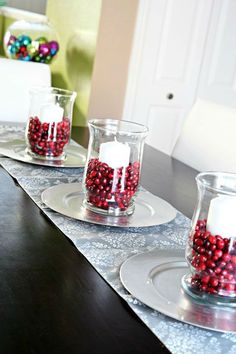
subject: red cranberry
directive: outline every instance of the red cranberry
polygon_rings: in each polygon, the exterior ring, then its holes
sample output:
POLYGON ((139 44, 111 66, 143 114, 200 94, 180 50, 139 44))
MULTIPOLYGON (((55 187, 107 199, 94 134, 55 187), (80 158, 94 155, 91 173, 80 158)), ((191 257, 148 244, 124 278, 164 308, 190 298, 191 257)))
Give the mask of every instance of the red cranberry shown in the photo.
POLYGON ((216 266, 216 264, 211 260, 209 260, 205 263, 207 263, 207 267, 210 268, 215 268, 216 266))
POLYGON ((204 241, 200 238, 197 238, 197 241, 196 239, 195 243, 197 246, 202 246, 204 241))
POLYGON ((221 258, 223 254, 222 250, 216 249, 214 252, 214 256, 218 258, 215 259, 217 259, 221 258))
POLYGON ((214 288, 218 286, 218 279, 216 278, 211 278, 210 281, 211 286, 214 287, 214 288))
POLYGON ((221 249, 222 250, 225 246, 225 244, 223 240, 217 240, 216 246, 217 244, 217 249, 221 249))
POLYGON ((216 275, 217 274, 218 275, 219 274, 223 271, 222 270, 220 267, 216 267, 214 271, 216 275))
POLYGON ((235 285, 231 283, 227 283, 225 286, 225 289, 230 292, 234 290, 235 289, 235 285))
POLYGON ((226 253, 225 254, 224 253, 222 257, 223 261, 227 262, 231 260, 231 258, 230 254, 226 253))
POLYGON ((208 275, 203 276, 201 279, 201 281, 203 284, 207 284, 209 282, 210 278, 210 276, 208 275))
POLYGON ((203 255, 200 255, 199 257, 199 261, 202 262, 206 262, 207 261, 207 257, 203 255))
POLYGON ((197 265, 197 270, 200 271, 204 271, 206 268, 206 264, 204 263, 199 263, 198 267, 197 265))
POLYGON ((212 235, 211 235, 208 237, 208 241, 212 244, 216 244, 216 237, 212 235))

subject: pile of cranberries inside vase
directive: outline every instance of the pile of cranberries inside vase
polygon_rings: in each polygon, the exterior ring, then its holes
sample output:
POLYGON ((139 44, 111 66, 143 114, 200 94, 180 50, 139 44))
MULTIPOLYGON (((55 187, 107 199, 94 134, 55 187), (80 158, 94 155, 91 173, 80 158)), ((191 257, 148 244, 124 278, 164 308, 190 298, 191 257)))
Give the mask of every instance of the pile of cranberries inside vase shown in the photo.
POLYGON ((68 118, 64 117, 61 122, 57 122, 49 123, 45 122, 41 123, 40 119, 37 117, 31 117, 28 124, 27 135, 28 149, 30 153, 32 153, 40 158, 59 158, 65 155, 64 150, 65 146, 69 143, 71 126, 70 128, 70 121, 68 118))
POLYGON ((211 294, 223 297, 236 297, 236 239, 224 237, 224 235, 213 235, 206 229, 207 221, 205 220, 198 220, 194 230, 191 234, 191 239, 187 253, 187 259, 193 272, 191 278, 191 287, 195 290, 204 293, 211 294))
POLYGON ((105 163, 101 162, 96 157, 89 160, 86 176, 85 183, 87 198, 87 202, 94 207, 106 210, 113 208, 122 211, 126 211, 130 206, 132 199, 138 188, 140 171, 140 165, 138 161, 131 163, 126 167, 122 167, 113 169, 105 163))

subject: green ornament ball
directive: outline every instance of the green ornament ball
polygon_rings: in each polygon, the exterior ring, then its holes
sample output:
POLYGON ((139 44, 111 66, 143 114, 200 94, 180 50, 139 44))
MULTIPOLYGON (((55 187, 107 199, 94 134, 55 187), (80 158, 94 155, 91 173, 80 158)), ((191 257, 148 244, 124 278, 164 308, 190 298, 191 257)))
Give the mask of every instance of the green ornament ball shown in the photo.
POLYGON ((44 44, 48 42, 46 37, 40 37, 35 40, 36 41, 40 44, 38 45, 43 44, 44 44))
POLYGON ((47 56, 45 59, 45 63, 48 64, 51 62, 52 58, 51 56, 47 56))
POLYGON ((37 55, 34 57, 34 61, 39 62, 41 61, 41 59, 39 55, 37 55))

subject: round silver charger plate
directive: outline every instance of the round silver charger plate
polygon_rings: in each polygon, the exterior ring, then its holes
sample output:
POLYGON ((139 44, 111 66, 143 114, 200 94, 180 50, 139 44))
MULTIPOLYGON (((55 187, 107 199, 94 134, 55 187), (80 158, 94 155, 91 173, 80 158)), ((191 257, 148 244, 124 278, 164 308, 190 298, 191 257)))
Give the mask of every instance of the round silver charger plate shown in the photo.
POLYGON ((132 295, 145 304, 154 309, 174 319, 193 325, 207 329, 223 332, 236 332, 236 322, 235 309, 225 306, 209 305, 202 302, 198 302, 184 292, 181 286, 182 277, 190 271, 184 259, 184 251, 176 250, 154 250, 152 251, 136 255, 131 257, 123 263, 120 269, 120 278, 123 285, 132 295))
POLYGON ((86 209, 83 204, 84 196, 81 183, 70 183, 66 184, 61 184, 48 188, 42 193, 41 198, 44 204, 55 211, 67 216, 80 220, 96 224, 119 227, 144 227, 157 225, 169 222, 176 217, 176 209, 174 208, 168 203, 162 199, 146 191, 140 191, 135 201, 135 212, 130 216, 108 216, 99 214, 86 209))
POLYGON ((87 153, 86 149, 79 145, 75 145, 69 144, 67 147, 66 152, 67 156, 65 160, 48 160, 36 159, 29 155, 26 150, 26 145, 24 140, 14 140, 7 142, 0 142, 0 154, 13 159, 27 163, 45 166, 56 167, 64 167, 69 168, 84 167, 86 160, 86 153, 87 153))

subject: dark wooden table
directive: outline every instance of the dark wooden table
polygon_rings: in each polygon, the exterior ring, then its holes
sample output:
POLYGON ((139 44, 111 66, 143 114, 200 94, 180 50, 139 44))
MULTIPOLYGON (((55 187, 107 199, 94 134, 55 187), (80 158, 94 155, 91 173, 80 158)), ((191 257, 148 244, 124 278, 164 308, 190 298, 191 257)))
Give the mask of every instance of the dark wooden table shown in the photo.
MULTIPOLYGON (((4 170, 0 167, 0 306, 0 354, 25 353, 62 354, 137 354, 168 353, 167 349, 161 343, 132 311, 126 303, 116 294, 72 244, 46 217, 27 195, 4 170)), ((167 200, 186 215, 191 217, 196 197, 195 176, 197 172, 146 145, 144 156, 142 184, 150 191, 167 200)), ((87 129, 80 128, 73 131, 73 138, 86 145, 87 141, 87 129)))

